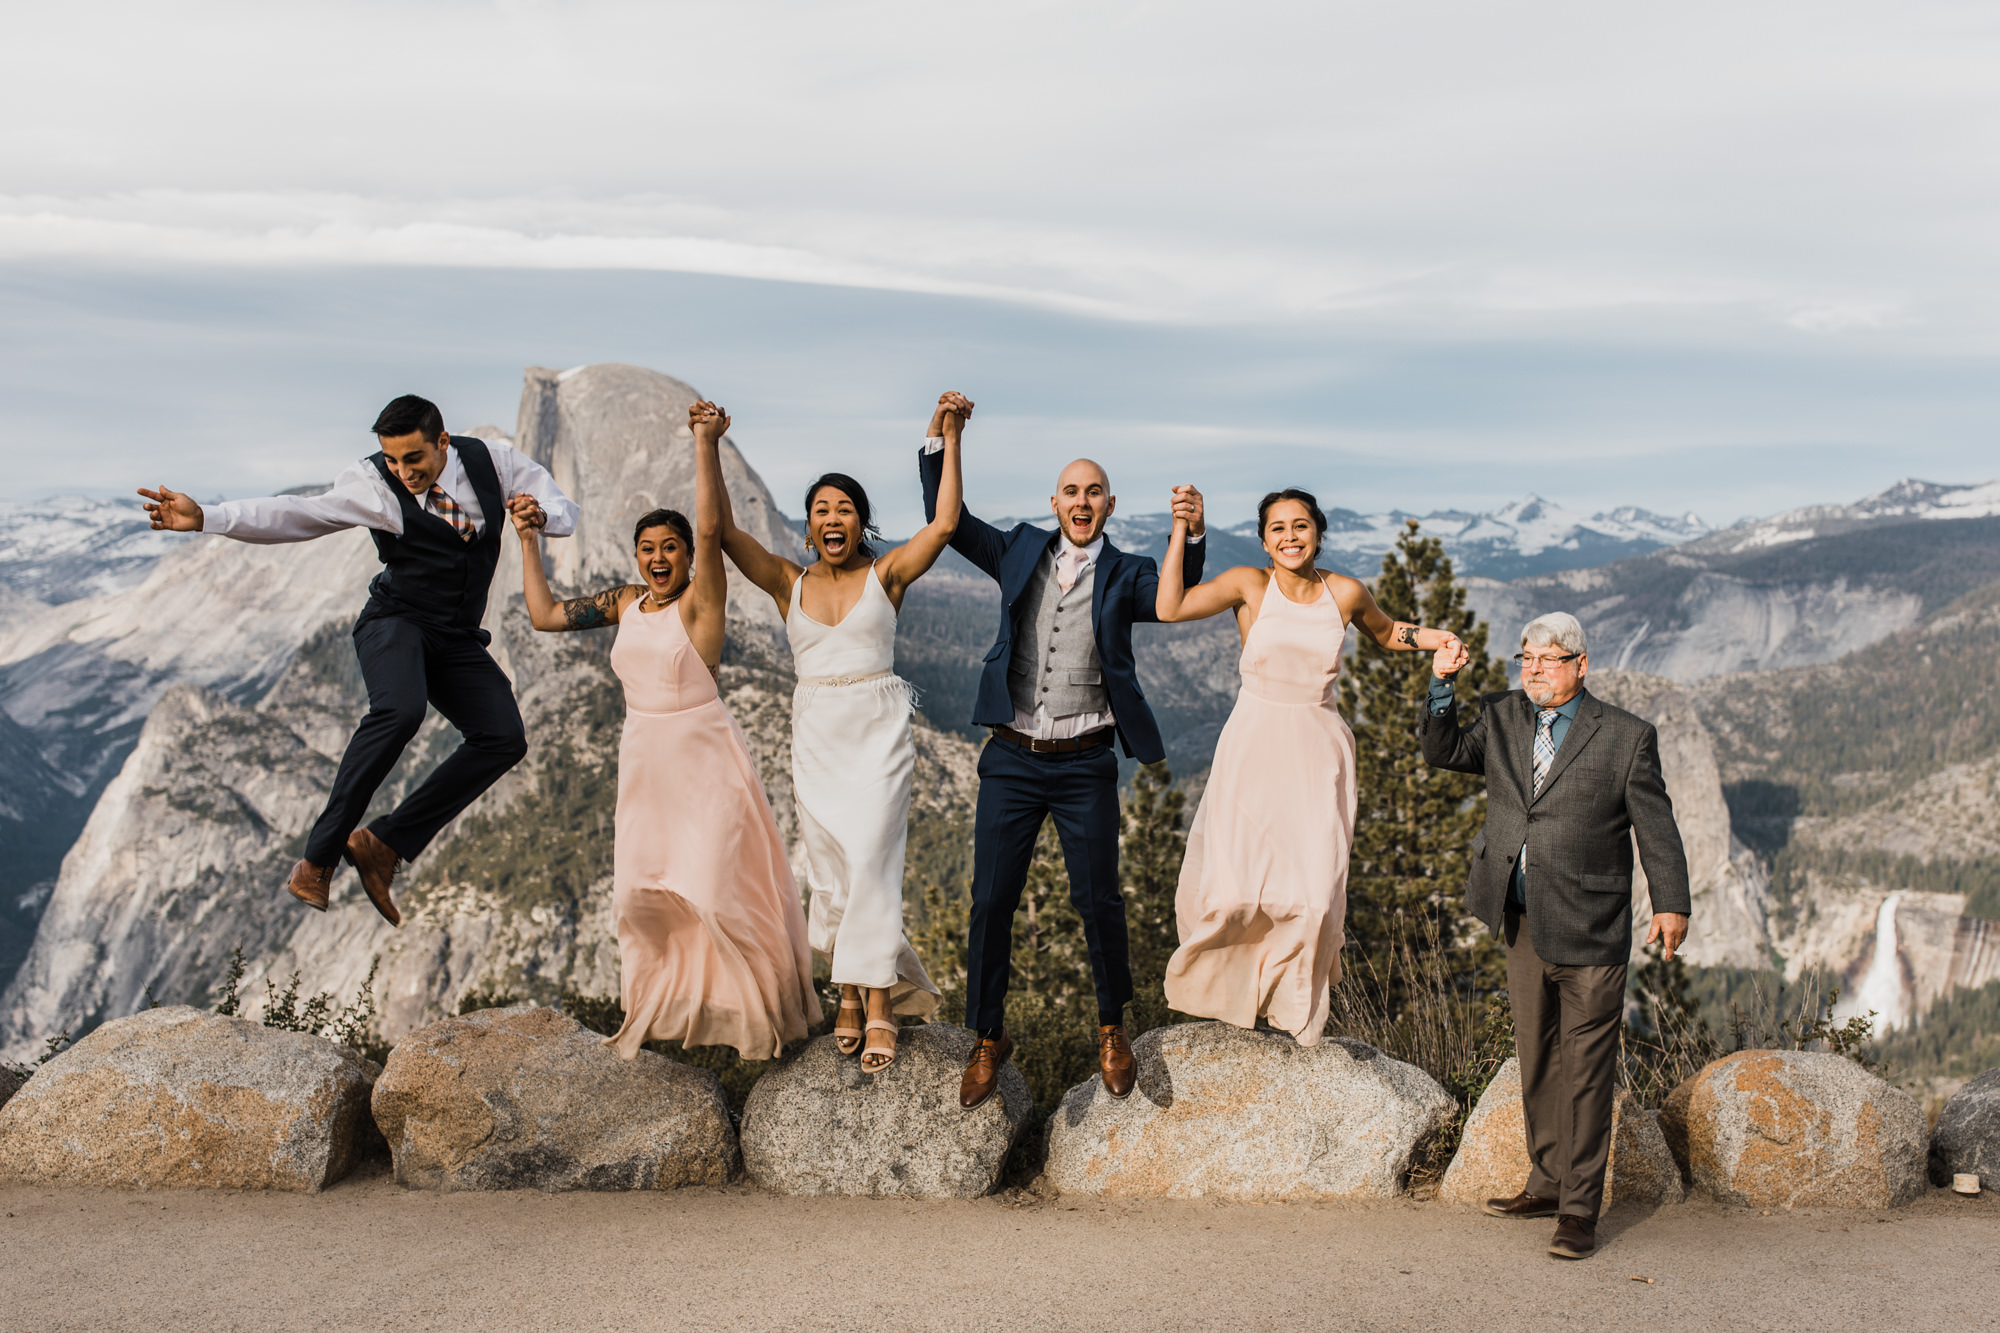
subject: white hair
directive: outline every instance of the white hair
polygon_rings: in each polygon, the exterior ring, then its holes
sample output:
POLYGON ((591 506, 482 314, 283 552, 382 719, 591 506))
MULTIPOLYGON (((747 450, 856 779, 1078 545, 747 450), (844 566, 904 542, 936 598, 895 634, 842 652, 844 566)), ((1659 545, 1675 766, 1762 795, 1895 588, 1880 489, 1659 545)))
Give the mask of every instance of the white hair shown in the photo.
POLYGON ((1523 647, 1531 645, 1540 647, 1551 646, 1558 647, 1565 653, 1582 655, 1587 652, 1584 631, 1579 621, 1571 614, 1557 611, 1543 614, 1532 621, 1522 630, 1521 641, 1523 647))

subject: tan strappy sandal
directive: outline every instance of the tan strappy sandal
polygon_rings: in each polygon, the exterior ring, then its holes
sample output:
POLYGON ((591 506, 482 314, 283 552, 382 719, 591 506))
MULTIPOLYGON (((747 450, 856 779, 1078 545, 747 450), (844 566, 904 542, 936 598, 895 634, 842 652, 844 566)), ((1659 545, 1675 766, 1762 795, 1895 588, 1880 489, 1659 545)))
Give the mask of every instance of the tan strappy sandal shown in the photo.
POLYGON ((865 1038, 865 1032, 860 1020, 865 1020, 866 1011, 863 1002, 858 996, 850 1001, 844 991, 836 1012, 832 1034, 835 1040, 837 1049, 841 1054, 851 1056, 860 1052, 865 1038))
MULTIPOLYGON (((881 1072, 894 1063, 898 1052, 893 1034, 887 1045, 867 1044, 862 1053, 862 1064, 864 1071, 871 1073, 881 1072), (879 1059, 879 1063, 870 1064, 870 1059, 879 1059)), ((872 1034, 878 1031, 885 1031, 891 1034, 898 1033, 899 1025, 894 1021, 879 1019, 869 1019, 866 1023, 867 1033, 872 1034)))

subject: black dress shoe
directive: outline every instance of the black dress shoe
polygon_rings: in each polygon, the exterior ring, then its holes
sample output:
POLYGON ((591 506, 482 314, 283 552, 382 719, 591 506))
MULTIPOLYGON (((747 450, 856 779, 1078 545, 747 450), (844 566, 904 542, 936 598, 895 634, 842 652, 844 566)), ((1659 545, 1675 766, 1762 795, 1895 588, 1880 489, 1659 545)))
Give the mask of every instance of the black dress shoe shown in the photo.
POLYGON ((1525 1191, 1511 1198, 1492 1198, 1485 1201, 1484 1210, 1489 1215, 1510 1218, 1539 1218, 1557 1215, 1558 1200, 1533 1195, 1525 1191))
POLYGON ((1567 1214, 1559 1218, 1558 1226, 1549 1246, 1549 1253, 1557 1257, 1574 1260, 1590 1257, 1596 1250, 1595 1221, 1567 1214))

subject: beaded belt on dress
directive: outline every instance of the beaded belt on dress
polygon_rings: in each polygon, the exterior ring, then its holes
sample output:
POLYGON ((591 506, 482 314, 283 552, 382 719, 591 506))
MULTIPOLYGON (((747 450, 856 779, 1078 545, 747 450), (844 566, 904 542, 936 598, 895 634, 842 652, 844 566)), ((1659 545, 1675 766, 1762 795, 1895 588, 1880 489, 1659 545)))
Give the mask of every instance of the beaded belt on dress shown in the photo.
POLYGON ((892 677, 895 673, 891 670, 884 670, 859 675, 819 677, 799 677, 796 684, 801 687, 842 687, 871 682, 892 677))

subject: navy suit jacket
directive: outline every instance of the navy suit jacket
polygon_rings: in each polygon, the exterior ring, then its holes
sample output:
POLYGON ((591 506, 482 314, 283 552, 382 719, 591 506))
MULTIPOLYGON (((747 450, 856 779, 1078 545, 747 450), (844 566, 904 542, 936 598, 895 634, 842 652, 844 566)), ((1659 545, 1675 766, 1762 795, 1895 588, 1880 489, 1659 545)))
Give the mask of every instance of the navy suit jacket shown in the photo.
MULTIPOLYGON (((1158 622, 1155 606, 1159 570, 1153 558, 1122 552, 1106 538, 1095 568, 1092 595, 1093 632, 1120 741, 1126 754, 1148 764, 1165 759, 1163 739, 1138 682, 1130 629, 1135 622, 1158 622)), ((1022 599, 1043 556, 1061 535, 1023 522, 1005 533, 962 508, 950 546, 1000 584, 1003 606, 996 641, 985 657, 972 722, 976 726, 1010 725, 1015 715, 1007 677, 1022 599)), ((919 455, 926 521, 934 517, 943 465, 942 450, 919 455)), ((1189 588, 1201 581, 1206 543, 1188 543, 1183 563, 1184 581, 1189 588)))

